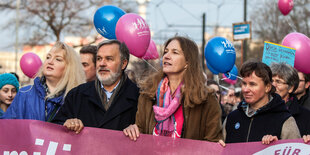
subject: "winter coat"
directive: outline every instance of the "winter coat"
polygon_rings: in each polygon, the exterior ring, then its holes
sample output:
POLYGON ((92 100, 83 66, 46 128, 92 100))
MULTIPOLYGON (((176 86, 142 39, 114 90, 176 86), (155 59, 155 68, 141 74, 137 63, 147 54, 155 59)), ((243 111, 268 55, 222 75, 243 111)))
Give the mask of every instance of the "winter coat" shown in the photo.
POLYGON ((305 135, 309 135, 310 133, 310 110, 307 109, 299 104, 297 98, 295 96, 291 96, 289 102, 291 102, 287 105, 289 105, 288 110, 289 108, 289 111, 294 118, 296 122, 300 132, 301 136, 305 135))
POLYGON ((225 132, 226 138, 225 143, 249 142, 256 141, 261 141, 264 135, 271 135, 276 136, 280 139, 295 138, 300 138, 299 131, 296 123, 287 109, 284 102, 278 94, 272 94, 273 99, 269 103, 257 110, 255 114, 251 117, 247 116, 245 112, 245 108, 249 105, 243 101, 238 105, 238 109, 235 110, 228 115, 226 120, 224 123, 225 132), (287 123, 292 125, 284 130, 284 125, 287 121, 291 121, 287 123), (291 136, 285 136, 289 134, 291 136))
POLYGON ((0 108, 0 117, 3 115, 4 111, 0 108))
POLYGON ((57 96, 59 97, 51 98, 46 100, 45 98, 46 94, 45 89, 42 83, 41 82, 39 77, 38 77, 34 79, 34 84, 23 87, 19 90, 12 103, 7 110, 3 115, 1 118, 6 119, 28 119, 46 121, 51 117, 53 117, 56 115, 52 116, 51 114, 56 112, 63 102, 63 95, 57 96), (57 108, 55 111, 53 109, 57 108))
MULTIPOLYGON (((222 138, 221 129, 222 125, 221 124, 221 109, 219 104, 214 93, 210 88, 208 95, 207 100, 199 104, 195 104, 194 107, 184 107, 184 103, 182 99, 181 104, 183 110, 183 114, 184 120, 182 132, 181 137, 184 138, 199 140, 205 140, 215 142, 222 138)), ((138 111, 136 117, 136 123, 141 133, 148 134, 153 134, 153 130, 156 124, 154 112, 152 106, 156 104, 156 99, 145 95, 141 94, 139 98, 138 111)))
POLYGON ((309 88, 308 88, 305 95, 301 97, 298 101, 298 105, 299 104, 308 109, 309 111, 310 109, 310 93, 309 88))
POLYGON ((95 88, 95 81, 93 81, 80 85, 69 92, 65 99, 65 102, 54 119, 53 121, 54 123, 63 124, 67 119, 76 118, 80 119, 84 125, 84 126, 117 130, 122 130, 135 122, 135 117, 137 109, 138 98, 139 94, 139 90, 137 86, 127 78, 120 90, 118 94, 114 99, 111 104, 108 110, 106 111, 95 88))

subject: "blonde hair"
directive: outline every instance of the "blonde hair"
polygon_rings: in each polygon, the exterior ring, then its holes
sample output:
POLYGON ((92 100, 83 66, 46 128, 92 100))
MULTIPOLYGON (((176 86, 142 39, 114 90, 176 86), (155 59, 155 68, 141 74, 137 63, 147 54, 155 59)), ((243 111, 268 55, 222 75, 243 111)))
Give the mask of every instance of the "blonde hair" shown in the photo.
MULTIPOLYGON (((205 85, 206 79, 203 74, 203 70, 201 64, 201 60, 199 56, 199 51, 198 47, 195 42, 187 38, 179 36, 174 36, 176 37, 171 38, 166 42, 164 47, 166 48, 171 41, 176 40, 178 41, 184 53, 185 59, 188 64, 188 68, 187 68, 183 77, 184 86, 182 89, 183 98, 185 107, 194 107, 195 104, 200 104, 207 99, 208 91, 211 91, 209 87, 205 85)), ((141 94, 144 94, 152 98, 155 96, 159 82, 166 76, 161 68, 157 73, 144 81, 141 85, 141 94)))
MULTIPOLYGON (((75 52, 73 48, 64 43, 60 42, 56 42, 54 46, 51 48, 50 52, 55 51, 62 50, 66 65, 62 77, 57 84, 56 87, 55 91, 50 93, 45 97, 47 98, 51 97, 63 91, 64 91, 64 98, 70 90, 75 87, 85 82, 86 77, 78 54, 75 52)), ((37 75, 40 79, 43 75, 43 64, 37 75)))

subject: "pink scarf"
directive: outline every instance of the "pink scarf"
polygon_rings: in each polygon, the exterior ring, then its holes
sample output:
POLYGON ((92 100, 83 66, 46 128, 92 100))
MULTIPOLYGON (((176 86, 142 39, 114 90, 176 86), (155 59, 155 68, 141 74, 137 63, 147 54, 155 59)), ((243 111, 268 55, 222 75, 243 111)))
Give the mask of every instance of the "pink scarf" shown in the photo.
POLYGON ((157 93, 156 92, 157 105, 153 105, 153 110, 155 114, 155 119, 157 123, 156 125, 156 129, 159 133, 159 135, 167 136, 171 136, 176 129, 175 124, 175 119, 174 114, 180 105, 181 93, 181 87, 183 84, 183 82, 180 83, 178 87, 175 91, 174 95, 172 94, 171 96, 171 91, 168 84, 170 82, 166 76, 159 84, 158 86, 157 93))

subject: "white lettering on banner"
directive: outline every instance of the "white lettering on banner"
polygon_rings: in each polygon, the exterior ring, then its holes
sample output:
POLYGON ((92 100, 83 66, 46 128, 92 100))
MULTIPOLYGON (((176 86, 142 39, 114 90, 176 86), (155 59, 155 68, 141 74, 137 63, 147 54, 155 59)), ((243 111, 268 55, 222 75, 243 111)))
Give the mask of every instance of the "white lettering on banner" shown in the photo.
POLYGON ((283 143, 285 144, 280 144, 271 146, 254 154, 255 155, 263 155, 267 154, 282 155, 309 155, 310 149, 310 145, 301 143, 283 143))
POLYGON ((57 149, 58 143, 56 142, 50 141, 46 155, 55 155, 57 149))
POLYGON ((63 151, 71 151, 71 144, 64 144, 63 147, 63 151))
POLYGON ((3 155, 18 155, 18 153, 16 151, 12 151, 11 153, 8 151, 4 151, 3 155))
POLYGON ((44 142, 44 140, 42 139, 36 139, 35 141, 35 145, 38 145, 43 146, 44 142))
POLYGON ((29 154, 25 151, 22 151, 22 152, 18 154, 18 152, 16 151, 8 152, 10 151, 4 151, 3 155, 27 155, 29 154))
MULTIPOLYGON (((58 142, 56 142, 50 141, 48 147, 46 154, 47 155, 55 155, 57 150, 58 144, 58 142)), ((5 151, 4 150, 3 155, 27 155, 29 154, 25 151, 23 151, 19 153, 16 151, 5 151)), ((36 138, 35 143, 35 145, 39 146, 43 146, 44 144, 45 139, 44 141, 44 139, 40 139, 36 138)), ((70 153, 71 149, 71 144, 64 144, 62 150, 65 151, 69 151, 70 153)), ((41 155, 41 152, 33 152, 33 155, 41 155)))
POLYGON ((26 151, 22 151, 19 155, 28 155, 26 151))

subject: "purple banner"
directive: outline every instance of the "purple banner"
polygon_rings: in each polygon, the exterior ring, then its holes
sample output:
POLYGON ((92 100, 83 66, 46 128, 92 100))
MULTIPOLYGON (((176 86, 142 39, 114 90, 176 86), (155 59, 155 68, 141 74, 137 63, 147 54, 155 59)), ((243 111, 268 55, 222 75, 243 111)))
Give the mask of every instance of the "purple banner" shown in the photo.
POLYGON ((303 143, 302 139, 290 140, 283 140, 275 142, 270 145, 263 145, 259 142, 226 144, 228 145, 224 148, 219 145, 220 144, 210 142, 186 139, 174 139, 166 137, 158 137, 150 135, 141 134, 139 139, 135 142, 124 136, 122 132, 118 131, 86 127, 85 127, 80 134, 76 134, 59 125, 33 120, 0 120, 0 154, 7 155, 38 155, 43 154, 52 155, 57 154, 66 155, 70 154, 79 155, 79 154, 84 155, 107 154, 111 155, 118 154, 193 154, 212 154, 216 155, 249 154, 278 154, 280 155, 309 154, 310 150, 310 146, 303 143))

